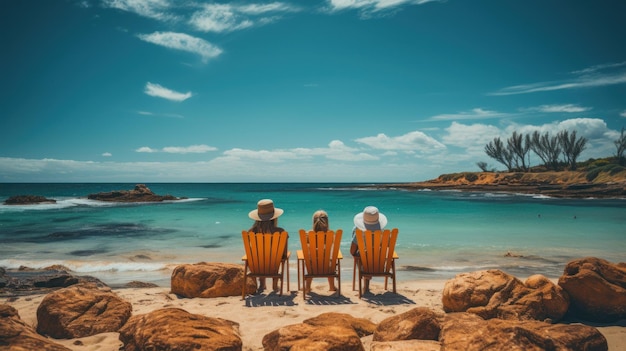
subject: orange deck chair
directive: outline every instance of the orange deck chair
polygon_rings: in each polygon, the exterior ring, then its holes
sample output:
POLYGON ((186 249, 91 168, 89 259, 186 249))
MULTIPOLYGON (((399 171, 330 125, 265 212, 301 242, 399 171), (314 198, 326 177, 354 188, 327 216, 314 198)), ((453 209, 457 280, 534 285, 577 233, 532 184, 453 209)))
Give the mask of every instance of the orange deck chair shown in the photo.
POLYGON ((340 248, 342 234, 342 230, 332 231, 308 231, 299 230, 302 250, 297 250, 298 266, 298 287, 300 290, 300 276, 303 280, 303 285, 304 297, 306 300, 306 278, 319 278, 323 277, 337 279, 337 291, 340 296, 341 292, 341 274, 340 261, 343 257, 340 248))
POLYGON ((287 276, 287 291, 289 291, 289 263, 290 251, 285 256, 285 250, 287 246, 288 233, 284 231, 271 234, 267 234, 250 232, 243 230, 242 236, 245 254, 242 258, 245 264, 244 269, 244 281, 242 291, 242 296, 245 300, 246 292, 246 285, 247 277, 262 278, 280 278, 280 296, 283 292, 283 284, 285 272, 287 276))
POLYGON ((396 293, 396 277, 395 260, 399 258, 395 250, 395 245, 399 229, 395 228, 391 230, 387 229, 383 231, 377 230, 373 232, 369 230, 365 231, 358 229, 356 231, 357 244, 359 252, 359 256, 355 256, 357 270, 353 273, 356 275, 358 270, 359 288, 359 298, 362 298, 362 282, 364 278, 381 277, 385 277, 385 289, 387 289, 388 278, 393 279, 393 292, 396 293))

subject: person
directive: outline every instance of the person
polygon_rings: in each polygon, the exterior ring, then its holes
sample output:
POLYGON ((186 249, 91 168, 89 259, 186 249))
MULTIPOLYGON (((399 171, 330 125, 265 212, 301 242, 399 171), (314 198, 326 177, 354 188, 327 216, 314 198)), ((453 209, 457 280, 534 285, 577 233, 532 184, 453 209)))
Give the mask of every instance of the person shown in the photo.
MULTIPOLYGON (((263 199, 258 201, 257 205, 257 209, 250 211, 248 215, 250 219, 255 220, 252 226, 248 231, 256 233, 272 234, 276 232, 282 232, 286 230, 278 226, 278 219, 284 212, 284 210, 280 208, 275 208, 273 200, 269 199, 263 199)), ((259 278, 259 291, 262 291, 266 289, 266 285, 265 278, 259 278)), ((278 290, 278 279, 273 277, 273 290, 278 290)), ((285 250, 284 255, 287 255, 287 245, 285 245, 285 250)))
MULTIPOLYGON (((366 206, 363 211, 355 215, 353 221, 355 225, 352 232, 352 240, 350 249, 350 253, 355 257, 359 256, 356 234, 356 230, 359 229, 363 231, 369 230, 373 231, 378 230, 383 230, 388 223, 388 219, 384 214, 380 213, 377 207, 373 206, 366 206)), ((366 277, 365 284, 365 291, 369 291, 369 278, 366 277)))
MULTIPOLYGON (((329 221, 327 212, 323 210, 319 210, 314 213, 312 219, 312 230, 315 232, 323 231, 324 232, 329 231, 329 221)), ((328 277, 329 289, 331 291, 335 291, 337 290, 334 284, 334 277, 328 277)), ((307 278, 305 282, 305 287, 306 291, 310 291, 311 286, 312 278, 307 278)))

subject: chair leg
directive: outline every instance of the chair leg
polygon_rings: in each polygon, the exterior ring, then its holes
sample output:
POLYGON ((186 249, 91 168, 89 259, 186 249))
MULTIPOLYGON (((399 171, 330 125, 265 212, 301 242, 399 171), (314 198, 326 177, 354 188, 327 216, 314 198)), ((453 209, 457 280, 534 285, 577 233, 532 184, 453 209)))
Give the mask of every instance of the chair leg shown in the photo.
POLYGON ((356 290, 355 287, 355 283, 357 272, 357 258, 355 255, 354 259, 353 270, 353 284, 352 289, 353 291, 356 290))
POLYGON ((244 299, 244 301, 246 296, 247 278, 247 268, 248 270, 247 261, 244 267, 244 271, 242 293, 242 299, 244 299))
POLYGON ((393 283, 393 292, 395 295, 396 291, 396 274, 395 265, 395 261, 392 262, 393 277, 392 275, 393 283))
POLYGON ((298 258, 297 263, 297 267, 298 289, 300 292, 301 288, 301 263, 303 263, 301 259, 300 261, 298 258))
POLYGON ((360 270, 359 272, 359 278, 358 276, 359 282, 359 290, 358 288, 359 294, 359 299, 361 299, 362 295, 362 276, 360 270))
POLYGON ((289 264, 289 260, 288 257, 286 261, 287 273, 287 292, 291 291, 290 290, 290 281, 289 264))
POLYGON ((337 268, 337 290, 338 296, 341 296, 341 273, 340 262, 338 259, 337 268))

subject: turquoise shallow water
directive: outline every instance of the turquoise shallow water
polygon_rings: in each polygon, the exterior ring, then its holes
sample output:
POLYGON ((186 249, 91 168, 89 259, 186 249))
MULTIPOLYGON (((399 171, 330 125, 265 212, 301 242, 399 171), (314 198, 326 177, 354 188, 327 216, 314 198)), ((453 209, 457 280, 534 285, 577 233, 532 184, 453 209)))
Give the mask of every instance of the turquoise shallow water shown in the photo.
MULTIPOLYGON (((146 184, 156 193, 189 198, 183 201, 163 203, 113 204, 87 200, 88 194, 104 191, 132 189, 135 184, 0 184, 0 202, 12 195, 25 194, 43 195, 58 200, 56 205, 12 206, 0 205, 0 266, 7 268, 26 266, 37 268, 60 263, 81 274, 93 275, 113 285, 133 280, 151 281, 163 285, 169 284, 170 269, 177 264, 203 261, 241 263, 241 231, 249 228, 253 222, 246 216, 260 198, 272 198, 277 206, 286 210, 278 224, 291 233, 289 250, 299 249, 297 230, 310 228, 312 212, 323 208, 329 213, 331 228, 344 230, 343 251, 347 256, 354 215, 368 205, 376 205, 389 219, 389 227, 398 227, 400 233, 397 246, 401 279, 447 279, 460 272, 496 268, 521 277, 538 273, 557 278, 569 260, 586 256, 595 256, 614 262, 626 261, 626 200, 575 199, 557 199, 524 195, 508 194, 392 190, 375 190, 359 184, 186 184, 146 184)), ((352 262, 344 259, 343 273, 351 276, 352 262)), ((291 259, 291 269, 295 272, 295 260, 291 259)))

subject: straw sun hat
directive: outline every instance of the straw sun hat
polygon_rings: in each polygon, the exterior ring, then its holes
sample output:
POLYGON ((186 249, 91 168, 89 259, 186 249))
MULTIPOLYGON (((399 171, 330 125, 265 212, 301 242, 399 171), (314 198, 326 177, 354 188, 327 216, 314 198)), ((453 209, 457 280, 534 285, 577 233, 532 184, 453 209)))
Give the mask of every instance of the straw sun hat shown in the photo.
POLYGON ((263 199, 258 201, 257 205, 257 209, 253 210, 249 212, 249 217, 254 220, 259 221, 265 221, 272 220, 279 217, 284 213, 283 209, 277 208, 274 207, 274 202, 270 199, 263 199))
POLYGON ((362 212, 355 215, 354 219, 354 223, 357 228, 363 230, 373 229, 377 229, 376 224, 380 224, 380 229, 383 229, 387 224, 387 218, 384 214, 380 213, 376 207, 372 206, 367 206, 362 212))

